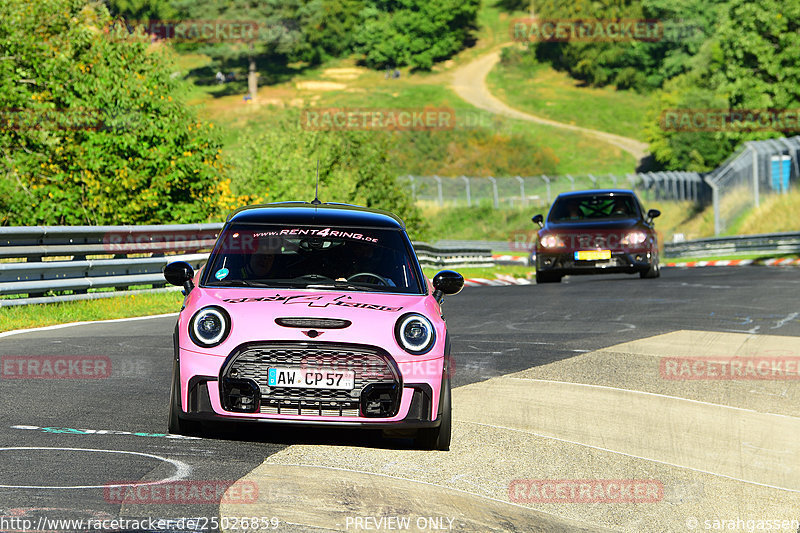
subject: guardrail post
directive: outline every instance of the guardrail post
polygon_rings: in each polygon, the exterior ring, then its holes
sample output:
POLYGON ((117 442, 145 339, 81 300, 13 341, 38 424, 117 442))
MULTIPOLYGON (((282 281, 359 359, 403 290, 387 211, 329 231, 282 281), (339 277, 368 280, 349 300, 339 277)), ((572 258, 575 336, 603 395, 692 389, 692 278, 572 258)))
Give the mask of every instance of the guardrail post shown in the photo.
POLYGON ((434 178, 435 179, 437 183, 438 195, 438 202, 439 206, 443 206, 443 199, 442 182, 440 177, 435 175, 434 178))
POLYGON ((546 185, 547 202, 550 204, 552 203, 551 194, 550 178, 542 174, 541 178, 545 181, 546 185))
POLYGON ((493 194, 493 200, 494 208, 497 209, 499 208, 499 202, 497 185, 496 180, 494 177, 490 176, 487 178, 492 182, 493 194))
POLYGON ((721 227, 719 197, 719 190, 718 185, 708 182, 712 190, 712 198, 714 213, 714 220, 715 236, 719 236, 721 232, 721 227))
POLYGON ((754 200, 754 204, 757 209, 760 205, 759 192, 759 186, 758 163, 758 155, 757 151, 752 146, 748 144, 748 148, 752 151, 752 180, 754 200))
POLYGON ((575 190, 574 178, 569 174, 566 174, 566 177, 570 180, 571 184, 571 190, 575 190))
POLYGON ((613 182, 614 186, 614 188, 616 188, 618 187, 617 178, 615 175, 611 174, 609 174, 609 175, 613 182))
POLYGON ((515 177, 518 181, 520 185, 520 195, 521 205, 524 207, 526 204, 524 181, 522 177, 518 176, 515 177))
POLYGON ((597 189, 597 181, 595 177, 591 174, 587 174, 587 175, 592 182, 593 186, 593 188, 597 189))
POLYGON ((470 208, 472 204, 471 200, 470 181, 468 177, 462 176, 461 175, 461 179, 465 181, 465 187, 467 203, 470 208))

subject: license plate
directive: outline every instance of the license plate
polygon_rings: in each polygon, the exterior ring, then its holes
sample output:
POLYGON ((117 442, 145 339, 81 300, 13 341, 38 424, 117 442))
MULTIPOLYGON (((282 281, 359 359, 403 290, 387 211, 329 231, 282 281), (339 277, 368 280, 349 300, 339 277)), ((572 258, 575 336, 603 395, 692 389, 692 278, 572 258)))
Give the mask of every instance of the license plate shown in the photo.
POLYGON ((350 390, 354 388, 354 371, 336 371, 323 369, 307 368, 299 368, 272 367, 268 369, 268 385, 271 387, 283 387, 350 390))
POLYGON ((574 252, 574 260, 607 260, 611 258, 611 250, 590 250, 588 251, 578 251, 574 252))

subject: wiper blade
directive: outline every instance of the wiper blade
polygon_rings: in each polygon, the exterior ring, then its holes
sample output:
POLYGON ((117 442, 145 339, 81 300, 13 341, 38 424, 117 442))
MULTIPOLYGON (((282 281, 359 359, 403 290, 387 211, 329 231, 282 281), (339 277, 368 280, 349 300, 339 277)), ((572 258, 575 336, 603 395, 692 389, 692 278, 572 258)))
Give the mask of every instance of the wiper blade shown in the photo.
POLYGON ((243 280, 218 280, 209 286, 242 286, 264 288, 289 287, 301 287, 304 285, 285 281, 269 281, 243 280))
POLYGON ((305 285, 305 288, 318 288, 331 289, 350 290, 372 292, 379 291, 376 288, 344 282, 334 282, 332 283, 310 283, 305 285))

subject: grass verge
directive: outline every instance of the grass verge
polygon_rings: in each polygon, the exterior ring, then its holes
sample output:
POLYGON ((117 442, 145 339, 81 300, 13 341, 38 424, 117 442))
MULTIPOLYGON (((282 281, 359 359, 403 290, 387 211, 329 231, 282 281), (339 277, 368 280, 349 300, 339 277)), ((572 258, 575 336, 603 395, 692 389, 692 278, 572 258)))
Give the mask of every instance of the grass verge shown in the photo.
MULTIPOLYGON (((86 300, 49 304, 37 304, 26 306, 4 307, 0 312, 0 332, 40 327, 75 322, 103 320, 144 316, 178 312, 184 296, 178 291, 155 293, 142 293, 92 300, 86 300)), ((486 278, 493 279, 500 275, 511 275, 515 277, 529 277, 533 270, 529 267, 511 265, 486 268, 472 268, 456 269, 466 278, 486 278)), ((426 269, 425 275, 432 278, 440 269, 426 269)))
POLYGON ((0 332, 21 329, 40 327, 75 322, 135 317, 176 312, 180 310, 183 295, 178 291, 173 292, 141 293, 91 300, 84 300, 50 304, 36 304, 25 306, 4 307, 1 311, 0 332))

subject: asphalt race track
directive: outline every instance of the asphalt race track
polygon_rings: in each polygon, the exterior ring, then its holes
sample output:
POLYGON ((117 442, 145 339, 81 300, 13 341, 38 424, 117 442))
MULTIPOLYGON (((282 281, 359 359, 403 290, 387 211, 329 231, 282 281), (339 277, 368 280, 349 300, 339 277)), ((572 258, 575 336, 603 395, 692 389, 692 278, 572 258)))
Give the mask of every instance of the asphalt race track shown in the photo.
POLYGON ((81 379, 19 379, 4 367, 0 383, 3 409, 0 415, 0 531, 19 531, 22 518, 43 530, 67 530, 48 520, 154 519, 136 528, 123 524, 115 529, 201 531, 220 523, 226 531, 733 531, 764 530, 797 532, 800 515, 800 390, 797 379, 800 356, 800 269, 773 267, 664 269, 659 280, 622 276, 571 277, 552 285, 469 288, 444 302, 455 354, 453 443, 448 453, 414 450, 409 439, 385 439, 371 432, 266 429, 243 432, 220 427, 202 440, 166 436, 174 316, 59 328, 0 337, 0 356, 98 356, 97 376, 81 379), (177 479, 231 487, 226 497, 185 503, 162 500, 119 503, 112 488, 177 479), (734 380, 715 371, 685 374, 678 358, 700 357, 771 362, 771 375, 740 373, 734 380), (199 517, 193 524, 177 519, 199 517))

